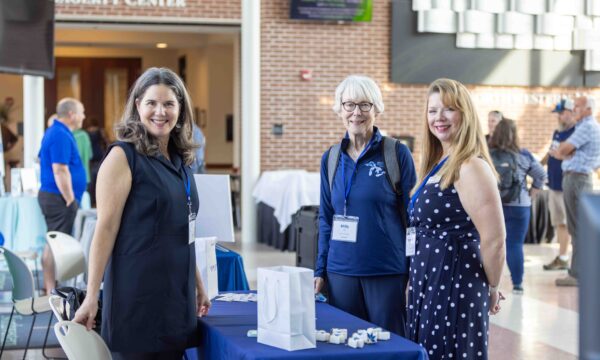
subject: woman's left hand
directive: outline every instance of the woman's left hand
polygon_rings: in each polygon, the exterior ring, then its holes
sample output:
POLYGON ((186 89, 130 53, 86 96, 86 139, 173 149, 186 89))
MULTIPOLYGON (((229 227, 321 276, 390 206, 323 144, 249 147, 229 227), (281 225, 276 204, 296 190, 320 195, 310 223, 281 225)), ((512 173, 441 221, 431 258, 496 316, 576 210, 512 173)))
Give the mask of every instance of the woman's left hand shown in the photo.
POLYGON ((505 298, 500 291, 495 291, 490 293, 489 302, 490 305, 489 310, 490 314, 493 315, 497 314, 500 310, 501 309, 500 305, 500 301, 505 299, 505 298))
POLYGON ((211 306, 211 302, 208 297, 206 293, 203 289, 197 289, 197 306, 198 316, 202 317, 207 315, 209 310, 211 306))

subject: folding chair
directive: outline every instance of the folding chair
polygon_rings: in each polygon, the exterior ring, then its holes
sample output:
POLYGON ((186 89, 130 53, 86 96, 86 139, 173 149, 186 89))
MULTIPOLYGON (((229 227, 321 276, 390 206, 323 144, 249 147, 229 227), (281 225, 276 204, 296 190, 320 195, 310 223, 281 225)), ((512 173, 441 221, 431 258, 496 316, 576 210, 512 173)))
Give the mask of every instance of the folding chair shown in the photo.
POLYGON ((112 359, 111 353, 102 338, 94 331, 88 331, 83 325, 69 321, 60 321, 54 325, 54 331, 63 350, 66 354, 69 360, 103 360, 112 359))
POLYGON ((85 256, 81 244, 71 236, 61 232, 55 231, 51 231, 46 234, 46 239, 53 256, 55 265, 55 277, 57 281, 65 281, 76 277, 84 273, 86 267, 85 256))
MULTIPOLYGON (((26 316, 33 315, 33 318, 23 356, 25 360, 28 349, 37 313, 38 314, 50 311, 48 296, 37 296, 31 271, 24 260, 11 251, 1 246, 0 251, 5 257, 13 282, 12 296, 13 300, 13 305, 0 351, 0 357, 1 359, 12 319, 15 312, 21 315, 26 316)), ((46 358, 45 351, 46 340, 43 346, 43 354, 46 358)))

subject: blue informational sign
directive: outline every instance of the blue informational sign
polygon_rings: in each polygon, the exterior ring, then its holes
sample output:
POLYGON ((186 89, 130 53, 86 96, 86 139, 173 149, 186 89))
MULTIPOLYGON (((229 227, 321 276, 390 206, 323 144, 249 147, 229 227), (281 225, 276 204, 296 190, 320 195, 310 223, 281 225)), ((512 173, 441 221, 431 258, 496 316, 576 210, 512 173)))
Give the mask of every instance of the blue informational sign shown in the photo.
POLYGON ((310 20, 335 21, 369 22, 372 17, 372 0, 290 0, 290 19, 310 20))

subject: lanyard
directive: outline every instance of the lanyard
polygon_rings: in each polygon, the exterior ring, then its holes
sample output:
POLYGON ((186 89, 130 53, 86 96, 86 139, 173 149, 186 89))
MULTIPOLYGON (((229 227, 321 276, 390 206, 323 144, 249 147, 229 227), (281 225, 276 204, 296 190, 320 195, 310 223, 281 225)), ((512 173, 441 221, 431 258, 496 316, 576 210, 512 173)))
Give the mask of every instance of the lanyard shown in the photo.
POLYGON ((346 216, 347 204, 348 196, 349 196, 352 184, 352 180, 356 173, 359 161, 363 156, 370 148, 374 142, 374 138, 373 136, 368 144, 363 150, 358 157, 355 163, 353 168, 352 173, 347 183, 346 180, 345 159, 342 153, 342 179, 344 187, 344 216, 346 216))
POLYGON ((183 171, 185 175, 186 179, 185 180, 185 187, 186 193, 187 203, 189 214, 190 215, 192 214, 192 210, 191 191, 191 185, 189 176, 185 168, 186 167, 183 167, 183 171))
POLYGON ((412 197, 411 197, 409 209, 409 213, 412 213, 414 207, 414 203, 419 196, 424 187, 432 176, 436 174, 446 161, 449 157, 445 157, 443 160, 434 167, 422 182, 412 197))

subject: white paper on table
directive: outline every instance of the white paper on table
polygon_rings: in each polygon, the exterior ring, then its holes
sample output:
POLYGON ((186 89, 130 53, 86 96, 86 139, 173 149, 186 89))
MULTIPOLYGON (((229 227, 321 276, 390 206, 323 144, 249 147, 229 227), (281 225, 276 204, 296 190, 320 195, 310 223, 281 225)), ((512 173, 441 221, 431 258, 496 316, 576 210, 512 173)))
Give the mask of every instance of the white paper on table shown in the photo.
POLYGON ((34 168, 20 168, 21 175, 22 189, 25 194, 33 195, 37 195, 38 189, 39 191, 37 176, 34 168))
POLYGON ((209 299, 213 299, 217 296, 219 291, 218 286, 218 271, 216 259, 216 245, 217 239, 214 237, 197 237, 194 243, 196 259, 196 265, 201 277, 205 291, 209 299))
POLYGON ((230 184, 230 179, 229 175, 218 175, 196 174, 194 177, 198 193, 199 203, 199 209, 196 218, 196 237, 216 237, 218 241, 227 242, 235 242, 233 224, 230 184))

